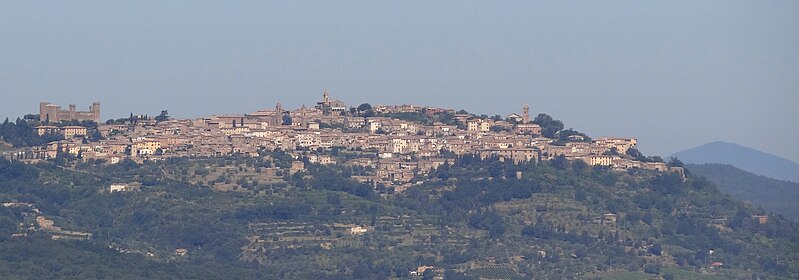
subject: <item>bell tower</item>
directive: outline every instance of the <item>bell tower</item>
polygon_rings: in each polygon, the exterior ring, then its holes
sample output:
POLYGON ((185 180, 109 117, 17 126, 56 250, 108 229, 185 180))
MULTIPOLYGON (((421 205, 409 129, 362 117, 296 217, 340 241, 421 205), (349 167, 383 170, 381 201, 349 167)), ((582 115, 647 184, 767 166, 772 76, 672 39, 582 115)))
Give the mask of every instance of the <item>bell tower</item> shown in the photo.
POLYGON ((282 105, 280 101, 276 102, 274 118, 273 122, 275 126, 277 126, 282 125, 283 121, 282 114, 283 116, 283 110, 282 105))
POLYGON ((522 119, 523 117, 523 123, 529 123, 530 120, 529 115, 529 106, 525 103, 523 107, 523 114, 522 119))

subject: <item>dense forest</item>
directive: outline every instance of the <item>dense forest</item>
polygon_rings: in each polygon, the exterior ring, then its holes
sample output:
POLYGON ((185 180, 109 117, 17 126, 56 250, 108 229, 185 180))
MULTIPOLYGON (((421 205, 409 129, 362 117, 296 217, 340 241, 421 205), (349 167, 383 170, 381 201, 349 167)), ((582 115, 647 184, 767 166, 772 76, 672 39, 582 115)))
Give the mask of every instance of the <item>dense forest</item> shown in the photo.
POLYGON ((569 279, 617 278, 624 274, 679 279, 755 278, 791 279, 799 276, 799 232, 795 223, 732 199, 702 177, 638 170, 619 172, 570 161, 514 164, 493 158, 485 160, 470 156, 454 158, 404 191, 395 191, 393 186, 373 186, 351 179, 361 171, 354 167, 307 164, 305 171, 292 174, 284 172, 292 158, 278 151, 265 151, 261 157, 178 158, 141 164, 127 160, 113 166, 96 162, 41 163, 30 165, 0 159, 0 202, 30 203, 62 229, 93 233, 92 239, 80 241, 52 240, 49 232, 29 228, 30 211, 0 206, 0 273, 9 279, 73 278, 94 279, 151 279, 166 278, 209 279, 229 278, 240 279, 431 279, 436 276, 448 279, 569 279), (138 186, 131 191, 109 193, 108 185, 123 183, 138 186), (763 224, 754 218, 760 214, 769 217, 763 224))

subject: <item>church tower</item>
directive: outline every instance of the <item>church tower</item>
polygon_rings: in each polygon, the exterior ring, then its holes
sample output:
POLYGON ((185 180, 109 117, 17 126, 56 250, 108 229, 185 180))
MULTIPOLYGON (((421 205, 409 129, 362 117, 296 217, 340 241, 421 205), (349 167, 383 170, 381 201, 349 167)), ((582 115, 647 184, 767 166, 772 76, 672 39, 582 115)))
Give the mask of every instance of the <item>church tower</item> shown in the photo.
POLYGON ((282 125, 283 121, 283 117, 282 119, 283 114, 283 110, 282 105, 280 101, 278 101, 275 108, 275 113, 273 122, 275 126, 277 126, 282 125))
POLYGON ((530 119, 529 114, 529 106, 525 103, 523 107, 523 114, 522 119, 523 117, 523 123, 529 123, 530 119))
POLYGON ((301 127, 306 128, 308 128, 308 123, 306 117, 306 106, 303 104, 301 108, 301 127))
POLYGON ((329 95, 327 88, 325 88, 323 94, 323 104, 328 105, 330 104, 329 95))

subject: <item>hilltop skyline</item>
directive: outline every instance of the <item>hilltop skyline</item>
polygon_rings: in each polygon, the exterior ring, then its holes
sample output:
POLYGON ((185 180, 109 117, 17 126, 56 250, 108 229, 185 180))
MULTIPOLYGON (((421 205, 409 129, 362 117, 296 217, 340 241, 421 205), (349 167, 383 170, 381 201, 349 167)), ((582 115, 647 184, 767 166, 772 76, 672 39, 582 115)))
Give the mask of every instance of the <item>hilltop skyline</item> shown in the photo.
POLYGON ((324 88, 349 104, 414 104, 454 108, 487 115, 517 113, 525 102, 531 106, 531 113, 548 113, 574 128, 594 136, 616 135, 641 139, 641 150, 649 154, 667 155, 680 150, 719 140, 737 143, 799 161, 799 149, 793 143, 799 136, 799 129, 790 122, 799 118, 797 89, 799 85, 799 37, 793 28, 799 25, 799 3, 789 1, 753 4, 735 1, 722 6, 692 2, 672 3, 588 3, 584 5, 525 3, 460 4, 430 3, 415 5, 381 2, 355 5, 346 2, 306 3, 204 4, 187 2, 99 3, 86 10, 67 4, 14 3, 0 11, 0 52, 0 94, 8 101, 0 104, 0 116, 13 118, 35 112, 40 100, 65 105, 73 103, 83 111, 95 100, 103 104, 102 119, 128 116, 130 112, 156 114, 165 108, 174 116, 188 118, 216 114, 250 112, 274 106, 277 99, 291 109, 316 101, 324 88))
MULTIPOLYGON (((226 112, 214 113, 208 112, 204 114, 191 115, 187 116, 179 116, 172 113, 173 111, 163 107, 163 109, 169 111, 172 117, 184 119, 191 119, 207 117, 217 115, 227 115, 246 114, 262 110, 271 110, 274 106, 274 104, 256 108, 249 111, 235 112, 226 112)), ((117 114, 113 116, 107 115, 112 113, 104 112, 105 115, 101 115, 101 122, 110 119, 127 118, 129 114, 140 115, 148 114, 152 117, 157 115, 161 109, 142 112, 132 112, 117 114)), ((462 110, 458 108, 443 106, 436 106, 412 103, 397 104, 393 104, 370 102, 365 101, 359 103, 347 104, 348 107, 357 107, 361 104, 366 103, 370 104, 374 106, 381 105, 415 105, 423 107, 438 108, 444 108, 456 110, 462 110)), ((469 111, 469 113, 480 115, 486 115, 490 116, 499 115, 503 118, 507 117, 511 114, 521 114, 524 108, 520 107, 512 111, 501 113, 489 113, 477 111, 469 111)), ((312 106, 315 102, 311 101, 309 102, 302 102, 297 106, 285 106, 286 109, 298 109, 304 106, 312 106)), ((674 153, 651 153, 647 148, 641 148, 648 154, 661 156, 666 158, 674 153)), ((539 114, 546 114, 546 112, 538 112, 531 109, 530 115, 535 116, 539 114)), ((578 127, 571 126, 566 122, 566 127, 588 132, 589 130, 584 130, 578 127)), ((588 133, 591 137, 602 136, 609 136, 609 134, 598 134, 588 133)), ((274 103, 280 103, 282 107, 284 103, 278 99, 274 103)), ((623 135, 626 137, 639 138, 634 135, 623 135)), ((35 114, 36 112, 31 111, 25 114, 35 114)), ((66 107, 68 104, 62 104, 62 107, 66 107)), ((644 147, 651 146, 642 143, 644 147)), ((77 111, 81 111, 80 105, 77 111)))

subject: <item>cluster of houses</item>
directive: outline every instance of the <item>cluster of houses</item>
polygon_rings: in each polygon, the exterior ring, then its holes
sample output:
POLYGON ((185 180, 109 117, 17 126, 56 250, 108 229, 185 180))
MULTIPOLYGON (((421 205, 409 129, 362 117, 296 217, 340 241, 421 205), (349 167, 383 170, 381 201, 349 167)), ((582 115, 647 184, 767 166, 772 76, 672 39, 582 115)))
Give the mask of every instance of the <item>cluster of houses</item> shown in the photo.
POLYGON ((52 240, 84 240, 91 239, 93 235, 92 233, 65 230, 56 225, 55 221, 47 218, 41 212, 34 204, 22 202, 3 202, 1 205, 6 208, 18 210, 21 214, 23 221, 20 225, 21 232, 12 234, 11 237, 23 237, 28 236, 28 233, 39 231, 49 233, 52 240))
POLYGON ((62 133, 65 139, 13 155, 19 160, 44 160, 54 158, 60 153, 68 153, 83 159, 98 159, 114 164, 126 158, 139 162, 176 157, 209 157, 236 154, 258 157, 260 149, 285 151, 299 158, 302 151, 311 163, 330 164, 342 163, 357 166, 370 167, 374 174, 367 176, 356 176, 360 181, 404 183, 441 165, 446 161, 446 156, 473 154, 482 158, 495 157, 516 162, 547 160, 562 155, 571 160, 581 160, 590 165, 598 165, 621 169, 636 168, 655 170, 668 170, 666 163, 637 161, 625 155, 627 150, 635 148, 637 141, 633 138, 600 138, 588 141, 559 142, 541 135, 542 127, 530 121, 528 105, 524 105, 522 115, 513 113, 505 119, 482 117, 447 109, 408 105, 375 106, 368 115, 354 107, 347 108, 343 101, 330 99, 326 90, 322 99, 312 108, 284 109, 280 102, 272 109, 237 115, 217 115, 194 119, 170 119, 166 120, 138 119, 122 124, 108 123, 97 126, 102 139, 94 142, 87 141, 85 127, 65 127, 43 126, 37 128, 39 134, 62 133), (452 117, 448 123, 426 122, 388 117, 406 113, 431 116, 447 114, 452 117), (363 158, 341 160, 325 152, 335 148, 362 151, 363 158))

